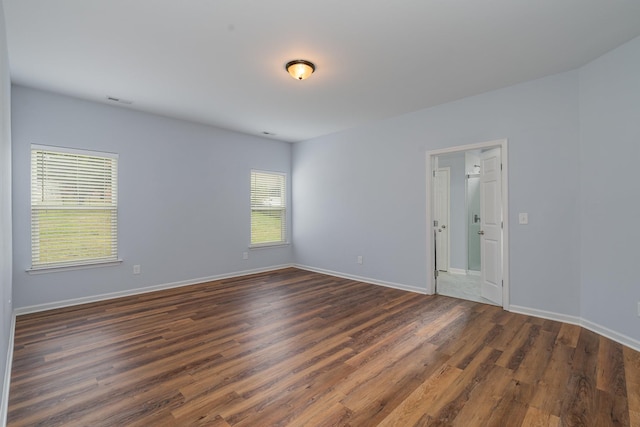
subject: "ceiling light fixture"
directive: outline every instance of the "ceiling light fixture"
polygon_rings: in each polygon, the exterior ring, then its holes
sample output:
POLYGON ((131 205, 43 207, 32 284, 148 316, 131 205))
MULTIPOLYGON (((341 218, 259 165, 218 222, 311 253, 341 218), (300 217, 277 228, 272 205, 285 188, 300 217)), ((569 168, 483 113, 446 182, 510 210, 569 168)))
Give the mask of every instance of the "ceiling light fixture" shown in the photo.
POLYGON ((303 80, 309 77, 315 70, 315 65, 308 61, 299 59, 291 61, 286 64, 285 68, 290 75, 294 78, 298 80, 303 80))

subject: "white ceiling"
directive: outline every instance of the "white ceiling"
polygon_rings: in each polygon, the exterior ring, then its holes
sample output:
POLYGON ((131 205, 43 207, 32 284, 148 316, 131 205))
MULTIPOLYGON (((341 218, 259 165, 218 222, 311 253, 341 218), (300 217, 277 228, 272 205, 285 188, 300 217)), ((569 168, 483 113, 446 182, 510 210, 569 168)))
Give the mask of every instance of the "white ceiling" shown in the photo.
POLYGON ((12 82, 102 102, 108 95, 133 101, 129 107, 257 135, 265 131, 276 134, 272 138, 287 141, 300 141, 548 75, 576 68, 640 34, 640 0, 220 0, 4 0, 12 82), (317 64, 316 72, 306 81, 295 81, 284 71, 284 64, 293 59, 307 59, 317 64))

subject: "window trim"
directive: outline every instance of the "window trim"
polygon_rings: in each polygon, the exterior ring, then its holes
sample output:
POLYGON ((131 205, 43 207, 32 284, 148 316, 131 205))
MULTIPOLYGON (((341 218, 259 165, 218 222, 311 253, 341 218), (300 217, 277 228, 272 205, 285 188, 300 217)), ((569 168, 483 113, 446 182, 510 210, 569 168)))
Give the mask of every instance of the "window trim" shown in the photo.
MULTIPOLYGON (((114 208, 116 217, 115 222, 116 226, 115 247, 116 252, 114 257, 102 259, 100 258, 87 259, 76 261, 68 261, 46 264, 33 265, 33 252, 34 248, 33 233, 33 215, 34 207, 32 198, 33 184, 30 177, 30 189, 29 204, 30 218, 29 222, 30 228, 30 242, 31 264, 25 271, 30 274, 37 274, 102 267, 119 265, 124 261, 119 257, 118 244, 118 214, 119 210, 118 203, 118 167, 119 155, 116 153, 79 149, 49 145, 31 144, 29 153, 30 165, 33 159, 33 151, 44 151, 59 154, 66 154, 86 156, 109 159, 115 159, 115 204, 114 208)), ((31 165, 30 168, 30 175, 33 176, 33 170, 31 165)))
POLYGON ((115 266, 119 265, 123 263, 123 259, 119 258, 115 260, 103 261, 97 261, 84 263, 80 263, 65 265, 61 265, 38 267, 28 267, 25 271, 31 275, 35 275, 39 274, 57 272, 78 270, 102 267, 115 266))
POLYGON ((288 174, 284 172, 258 169, 250 169, 250 181, 249 185, 250 189, 249 193, 250 215, 250 235, 248 248, 251 250, 258 249, 272 248, 286 246, 290 245, 289 235, 290 235, 288 214, 289 216, 288 187, 288 174), (251 243, 252 237, 252 220, 251 216, 254 210, 251 200, 252 196, 251 188, 253 175, 255 173, 283 176, 284 180, 284 186, 283 190, 284 206, 282 209, 283 213, 284 227, 283 234, 284 232, 284 240, 260 243, 251 243))

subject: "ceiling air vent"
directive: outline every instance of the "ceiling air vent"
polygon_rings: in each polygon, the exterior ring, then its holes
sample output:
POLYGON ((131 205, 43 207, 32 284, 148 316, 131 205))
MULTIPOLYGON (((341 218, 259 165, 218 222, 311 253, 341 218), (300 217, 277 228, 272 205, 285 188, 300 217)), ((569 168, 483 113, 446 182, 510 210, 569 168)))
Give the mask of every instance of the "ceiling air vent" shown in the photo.
POLYGON ((115 97, 111 96, 106 96, 106 99, 109 101, 115 102, 123 104, 130 105, 134 102, 133 101, 125 99, 115 97))

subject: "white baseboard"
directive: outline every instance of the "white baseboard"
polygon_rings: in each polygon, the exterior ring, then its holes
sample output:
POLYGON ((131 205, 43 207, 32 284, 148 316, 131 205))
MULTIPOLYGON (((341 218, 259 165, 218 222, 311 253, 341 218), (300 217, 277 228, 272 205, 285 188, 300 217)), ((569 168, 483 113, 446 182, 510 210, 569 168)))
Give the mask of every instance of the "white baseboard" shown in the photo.
POLYGON ((0 404, 0 425, 6 426, 7 422, 9 393, 10 387, 12 364, 14 344, 16 316, 14 312, 12 315, 6 360, 5 372, 2 390, 2 401, 0 404))
POLYGON ((293 267, 309 271, 328 275, 362 282, 377 285, 423 294, 427 293, 425 288, 421 288, 413 286, 390 282, 382 281, 360 276, 354 275, 318 268, 298 264, 294 264, 293 267))
POLYGON ((464 269, 454 268, 450 267, 448 272, 452 274, 461 275, 466 275, 467 273, 468 272, 464 269))
POLYGON ((213 281, 244 276, 254 274, 278 270, 285 268, 293 267, 293 263, 292 264, 280 265, 223 274, 157 285, 104 294, 60 301, 18 308, 14 310, 14 315, 20 315, 83 304, 96 302, 123 297, 142 294, 156 291, 198 284, 213 281))
POLYGON ((581 318, 577 316, 572 316, 548 311, 526 307, 514 305, 510 305, 510 311, 515 313, 528 315, 536 317, 541 318, 558 321, 575 325, 581 325, 581 318))
POLYGON ((468 275, 477 276, 481 276, 481 272, 476 270, 468 270, 467 273, 468 275))
POLYGON ((577 325, 610 339, 637 351, 640 351, 640 341, 617 332, 603 326, 577 316, 571 316, 542 310, 519 306, 511 305, 509 311, 516 313, 534 316, 537 317, 577 325))
POLYGON ((603 326, 584 319, 582 319, 581 326, 594 332, 626 346, 639 352, 640 352, 640 341, 634 339, 625 335, 612 330, 603 326))
MULTIPOLYGON (((505 310, 516 313, 534 316, 535 317, 558 321, 583 327, 637 351, 640 351, 640 341, 614 331, 605 327, 586 320, 580 317, 515 305, 509 305, 505 310)), ((424 294, 426 293, 425 289, 391 282, 381 281, 365 277, 297 264, 294 264, 293 267, 305 270, 347 279, 356 280, 361 282, 424 294)))

